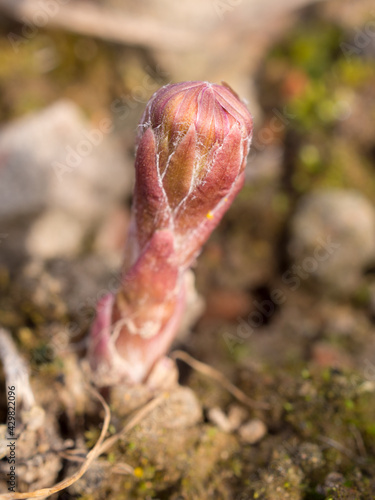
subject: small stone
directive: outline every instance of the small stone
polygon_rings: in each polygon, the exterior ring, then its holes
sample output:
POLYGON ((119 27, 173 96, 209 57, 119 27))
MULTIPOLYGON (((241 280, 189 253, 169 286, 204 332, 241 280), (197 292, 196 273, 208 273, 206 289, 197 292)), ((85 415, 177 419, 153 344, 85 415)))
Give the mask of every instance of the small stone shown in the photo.
POLYGON ((209 409, 208 413, 208 417, 211 422, 217 426, 221 430, 228 433, 232 431, 233 429, 231 423, 228 418, 222 410, 218 407, 214 407, 209 409))
POLYGON ((232 427, 232 430, 237 430, 240 426, 245 420, 248 416, 248 411, 243 407, 236 404, 232 404, 229 408, 228 415, 228 419, 232 427))
POLYGON ((178 382, 178 371, 177 366, 175 361, 165 356, 156 362, 150 374, 147 379, 146 385, 152 390, 156 392, 159 392, 163 390, 169 390, 177 386, 178 382))
POLYGON ((267 428, 263 421, 259 419, 253 419, 248 422, 240 427, 239 432, 240 437, 246 442, 250 444, 254 444, 258 442, 265 436, 267 432, 267 428))
POLYGON ((202 420, 202 410, 199 402, 194 392, 187 387, 177 387, 170 395, 166 402, 154 411, 154 415, 156 420, 160 417, 160 425, 164 425, 168 429, 184 429, 195 425, 202 420))

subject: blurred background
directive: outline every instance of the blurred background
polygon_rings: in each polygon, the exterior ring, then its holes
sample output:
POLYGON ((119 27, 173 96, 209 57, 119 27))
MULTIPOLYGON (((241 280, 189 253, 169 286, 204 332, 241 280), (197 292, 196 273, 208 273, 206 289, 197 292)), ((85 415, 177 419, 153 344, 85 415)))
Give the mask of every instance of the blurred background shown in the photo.
MULTIPOLYGON (((271 373, 283 368, 293 376, 304 370, 354 370, 370 383, 375 384, 375 14, 373 0, 192 0, 186 3, 169 0, 42 0, 0 0, 0 323, 16 333, 21 345, 35 367, 50 363, 72 343, 79 345, 93 317, 97 299, 117 287, 117 276, 128 225, 132 194, 134 145, 138 121, 150 96, 164 84, 185 80, 225 81, 247 102, 255 121, 253 142, 248 162, 246 185, 203 250, 195 269, 198 289, 206 301, 206 310, 190 336, 180 341, 188 351, 232 374, 233 366, 250 368, 268 367, 271 373)), ((375 436, 373 421, 364 430, 369 441, 375 436)))
MULTIPOLYGON (((205 249, 197 267, 198 287, 207 298, 206 318, 210 321, 229 321, 229 332, 254 309, 254 301, 269 300, 272 291, 279 288, 283 294, 268 317, 261 311, 260 330, 283 318, 308 337, 321 337, 322 328, 341 332, 336 343, 357 342, 361 320, 371 322, 375 316, 375 211, 375 161, 375 14, 371 1, 333 1, 289 0, 281 5, 271 0, 211 0, 183 3, 161 0, 84 2, 60 0, 14 2, 1 0, 0 43, 0 215, 1 273, 4 290, 13 282, 12 274, 36 279, 44 269, 57 275, 56 290, 64 290, 62 310, 77 317, 81 327, 82 309, 89 308, 89 323, 97 297, 98 281, 107 289, 108 275, 116 277, 127 229, 132 194, 134 145, 137 124, 149 98, 159 87, 170 82, 199 79, 229 83, 247 102, 255 120, 254 137, 248 164, 246 186, 205 249), (322 293, 332 304, 327 312, 311 312, 322 293), (361 319, 351 317, 353 304, 361 319)), ((25 322, 8 311, 0 319, 6 326, 25 322)), ((345 356, 337 347, 326 356, 345 356)), ((237 350, 249 345, 235 342, 237 350)))

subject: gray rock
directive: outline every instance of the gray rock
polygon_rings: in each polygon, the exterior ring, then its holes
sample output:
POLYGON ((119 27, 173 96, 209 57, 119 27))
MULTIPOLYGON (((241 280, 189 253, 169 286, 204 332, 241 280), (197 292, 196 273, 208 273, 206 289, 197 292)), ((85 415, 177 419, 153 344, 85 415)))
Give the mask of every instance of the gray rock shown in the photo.
POLYGON ((359 286, 363 270, 375 262, 375 211, 373 205, 357 191, 333 189, 319 191, 308 194, 301 201, 291 222, 291 238, 288 249, 290 257, 294 263, 284 275, 284 280, 294 281, 294 290, 304 281, 308 284, 319 283, 321 291, 335 294, 344 295, 350 294, 359 286))
POLYGON ((30 255, 37 256, 43 259, 58 257, 72 257, 78 254, 85 231, 85 226, 79 219, 71 217, 63 211, 52 209, 41 214, 32 225, 26 239, 26 249, 30 255))
POLYGON ((109 119, 103 119, 95 124, 88 123, 74 104, 67 100, 62 100, 39 112, 22 118, 3 128, 0 135, 0 227, 10 234, 4 245, 11 244, 12 236, 25 221, 32 232, 26 249, 40 257, 48 257, 55 255, 69 255, 76 250, 87 232, 95 226, 131 188, 132 180, 132 170, 118 140, 112 133, 112 125, 109 119), (66 245, 62 243, 58 233, 61 228, 62 218, 64 218, 64 232, 75 236, 66 245), (50 240, 48 244, 42 242, 46 239, 50 240), (37 227, 32 226, 37 219, 37 227), (57 222, 54 228, 53 219, 57 222), (40 229, 40 237, 36 234, 40 229))

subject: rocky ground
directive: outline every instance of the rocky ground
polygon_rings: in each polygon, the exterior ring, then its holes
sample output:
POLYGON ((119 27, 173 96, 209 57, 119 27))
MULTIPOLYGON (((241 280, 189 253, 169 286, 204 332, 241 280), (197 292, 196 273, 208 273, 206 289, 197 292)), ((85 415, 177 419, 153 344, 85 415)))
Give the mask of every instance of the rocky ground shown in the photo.
MULTIPOLYGON (((141 388, 123 392, 119 388, 107 397, 111 413, 109 439, 128 425, 130 429, 103 452, 81 479, 53 499, 177 499, 351 500, 375 498, 375 228, 374 119, 375 58, 374 16, 368 2, 325 2, 294 14, 264 53, 256 56, 251 81, 245 64, 232 70, 257 103, 255 132, 245 187, 204 249, 195 267, 198 289, 207 302, 205 312, 188 336, 180 337, 175 346, 216 369, 259 405, 237 398, 219 381, 178 360, 180 385, 174 382, 156 403, 133 427, 128 419, 156 395, 141 388)), ((148 83, 145 95, 167 82, 174 66, 162 50, 119 46, 95 39, 46 29, 29 40, 13 62, 14 51, 6 37, 9 31, 20 34, 21 26, 9 20, 1 23, 0 102, 3 126, 0 141, 0 325, 11 332, 19 352, 28 363, 35 407, 18 415, 17 473, 19 491, 30 491, 57 483, 75 472, 98 439, 105 416, 103 408, 85 386, 84 365, 85 338, 99 297, 115 288, 128 221, 131 198, 134 129, 146 98, 135 91, 148 83)), ((5 422, 5 398, 0 398, 0 415, 5 422)), ((1 474, 9 470, 5 459, 0 462, 1 474)), ((1 475, 0 492, 8 487, 1 475)))

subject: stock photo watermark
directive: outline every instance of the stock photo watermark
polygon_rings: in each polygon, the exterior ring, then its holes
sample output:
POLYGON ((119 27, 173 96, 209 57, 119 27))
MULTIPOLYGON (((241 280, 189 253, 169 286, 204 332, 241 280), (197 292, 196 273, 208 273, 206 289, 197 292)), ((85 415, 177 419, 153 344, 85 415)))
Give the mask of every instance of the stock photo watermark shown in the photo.
POLYGON ((145 74, 140 82, 132 88, 130 95, 123 94, 119 96, 111 103, 110 108, 111 112, 121 121, 129 117, 131 111, 139 107, 140 104, 146 104, 154 92, 159 89, 161 85, 164 85, 169 76, 163 69, 158 66, 155 70, 149 66, 144 67, 145 74))
POLYGON ((371 11, 372 19, 367 22, 364 26, 354 28, 355 34, 350 42, 341 42, 340 47, 346 59, 349 60, 354 56, 364 55, 363 54, 367 48, 371 45, 375 45, 375 11, 371 11))
POLYGON ((57 161, 53 161, 51 165, 59 182, 61 183, 65 174, 70 173, 80 166, 84 158, 88 157, 102 142, 105 136, 111 133, 113 129, 113 122, 109 119, 102 119, 99 124, 98 127, 90 130, 81 130, 81 139, 76 143, 74 147, 70 145, 65 145, 65 158, 63 162, 57 161))
MULTIPOLYGON (((250 149, 249 158, 250 162, 254 160, 258 154, 263 152, 268 147, 275 142, 275 140, 280 134, 284 132, 296 115, 287 110, 285 105, 282 110, 275 108, 272 109, 272 117, 267 124, 260 129, 253 138, 252 144, 250 149)), ((280 156, 283 154, 281 149, 277 154, 280 156)))
POLYGON ((31 40, 36 37, 40 29, 47 25, 51 19, 57 15, 60 9, 60 5, 64 5, 70 2, 70 0, 44 0, 36 3, 35 12, 31 15, 31 19, 29 19, 24 16, 19 19, 23 24, 21 31, 21 35, 11 32, 7 36, 9 42, 16 53, 18 53, 21 47, 27 44, 31 40))
POLYGON ((9 467, 9 472, 7 473, 7 477, 8 491, 12 492, 16 492, 16 444, 17 438, 15 433, 16 425, 16 387, 13 385, 7 387, 7 433, 6 440, 8 441, 7 448, 7 459, 9 467))

